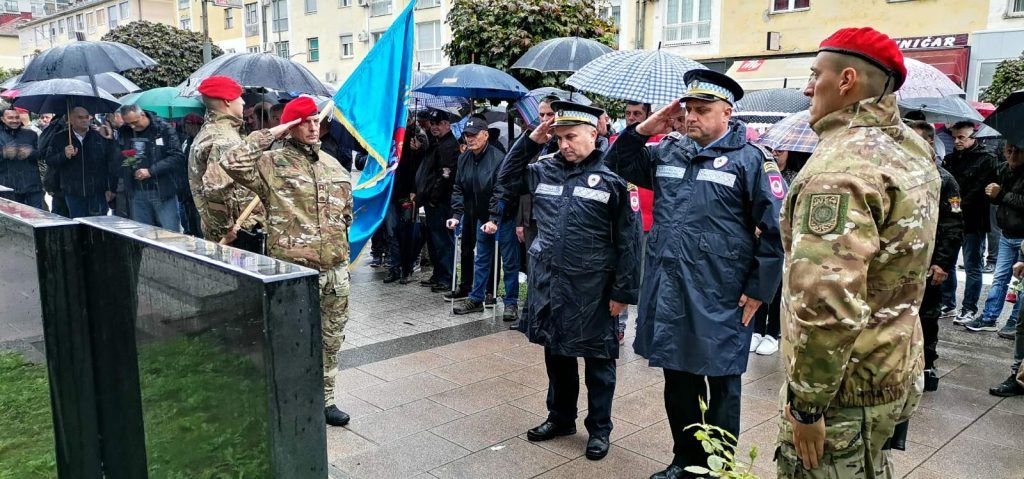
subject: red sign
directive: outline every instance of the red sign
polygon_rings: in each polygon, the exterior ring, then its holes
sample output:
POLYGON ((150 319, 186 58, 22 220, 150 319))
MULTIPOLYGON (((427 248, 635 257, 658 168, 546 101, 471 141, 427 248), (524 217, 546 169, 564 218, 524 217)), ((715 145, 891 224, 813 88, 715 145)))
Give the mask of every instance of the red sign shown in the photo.
POLYGON ((761 59, 754 60, 746 60, 742 62, 736 72, 751 72, 756 71, 764 64, 765 60, 761 59))
POLYGON ((949 48, 967 46, 969 37, 967 33, 957 34, 917 37, 897 38, 894 39, 901 50, 933 49, 940 48, 949 48))

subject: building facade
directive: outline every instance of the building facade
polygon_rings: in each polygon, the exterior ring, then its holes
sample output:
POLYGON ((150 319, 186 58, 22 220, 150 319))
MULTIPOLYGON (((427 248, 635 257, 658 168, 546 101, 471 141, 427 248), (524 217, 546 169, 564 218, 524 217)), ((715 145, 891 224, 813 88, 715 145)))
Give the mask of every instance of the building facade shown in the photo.
POLYGON ((176 21, 175 26, 182 29, 201 33, 203 31, 202 2, 207 1, 208 21, 208 28, 211 42, 219 47, 226 53, 237 53, 246 51, 246 45, 244 31, 243 5, 241 1, 222 1, 214 2, 209 0, 174 0, 176 4, 176 21))
POLYGON ((968 99, 977 100, 987 87, 991 84, 992 78, 999 63, 1005 60, 1020 58, 1024 55, 1024 0, 989 0, 988 21, 985 29, 973 32, 971 36, 971 57, 967 84, 966 88, 968 99))

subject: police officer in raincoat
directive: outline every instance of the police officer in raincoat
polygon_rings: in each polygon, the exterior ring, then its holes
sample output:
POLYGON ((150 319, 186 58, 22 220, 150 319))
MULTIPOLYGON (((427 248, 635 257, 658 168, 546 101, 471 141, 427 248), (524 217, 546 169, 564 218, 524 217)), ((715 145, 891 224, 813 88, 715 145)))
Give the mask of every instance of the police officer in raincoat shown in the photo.
POLYGON ((630 304, 637 304, 641 223, 638 203, 632 205, 625 181, 607 168, 596 145, 598 120, 603 110, 558 100, 551 105, 557 114, 514 144, 499 172, 497 190, 492 200, 491 221, 481 227, 486 233, 493 234, 504 207, 521 194, 533 194, 533 214, 539 233, 528 248, 529 264, 528 295, 519 327, 533 343, 544 345, 549 386, 547 404, 550 416, 543 424, 527 432, 529 441, 542 441, 575 433, 579 382, 577 357, 584 358, 589 407, 585 424, 590 435, 585 455, 597 461, 607 455, 612 427, 611 405, 615 384, 615 369, 619 351, 616 318, 630 304), (559 151, 529 163, 552 137, 557 138, 559 151))
POLYGON ((731 119, 733 104, 743 96, 742 88, 729 77, 709 70, 697 70, 686 73, 687 94, 635 127, 629 127, 612 146, 605 158, 609 167, 631 183, 654 190, 654 224, 649 233, 634 349, 654 367, 664 368, 666 408, 674 440, 674 462, 653 478, 688 478, 685 466, 707 466, 707 454, 687 426, 701 421, 698 396, 709 404, 706 421, 739 436, 741 375, 746 369, 752 331, 748 323, 762 302, 770 302, 781 282, 783 255, 779 224, 780 207, 786 192, 782 177, 770 154, 747 141, 745 123, 731 119), (674 131, 654 147, 644 147, 649 136, 669 131, 671 120, 686 111, 686 136, 674 131))

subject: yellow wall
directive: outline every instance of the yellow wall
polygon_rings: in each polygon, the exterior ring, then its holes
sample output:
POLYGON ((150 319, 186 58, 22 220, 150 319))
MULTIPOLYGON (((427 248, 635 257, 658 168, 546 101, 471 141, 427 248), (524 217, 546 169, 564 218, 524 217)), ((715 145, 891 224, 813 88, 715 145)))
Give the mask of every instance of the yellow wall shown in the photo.
MULTIPOLYGON (((210 38, 213 43, 226 50, 233 49, 237 52, 244 52, 245 42, 243 38, 244 26, 244 13, 242 8, 231 9, 233 16, 233 27, 227 30, 225 19, 228 8, 219 7, 209 3, 207 4, 209 17, 208 24, 210 38)), ((202 6, 200 0, 190 0, 188 8, 177 8, 176 12, 178 21, 176 25, 180 28, 182 19, 186 18, 190 19, 191 31, 202 32, 202 6)), ((173 0, 176 7, 181 7, 177 0, 173 0)))
POLYGON ((844 27, 870 26, 893 37, 910 37, 943 34, 968 33, 986 28, 988 12, 986 8, 961 0, 914 0, 899 2, 884 0, 861 0, 857 2, 834 0, 812 0, 808 11, 773 14, 769 13, 770 0, 722 0, 722 30, 720 52, 714 57, 723 58, 742 56, 767 56, 783 54, 814 52, 822 40, 834 31, 844 27), (781 32, 781 51, 768 52, 765 48, 767 31, 781 32))
POLYGON ((22 58, 20 54, 20 44, 18 36, 0 36, 0 68, 20 68, 24 66, 22 58))

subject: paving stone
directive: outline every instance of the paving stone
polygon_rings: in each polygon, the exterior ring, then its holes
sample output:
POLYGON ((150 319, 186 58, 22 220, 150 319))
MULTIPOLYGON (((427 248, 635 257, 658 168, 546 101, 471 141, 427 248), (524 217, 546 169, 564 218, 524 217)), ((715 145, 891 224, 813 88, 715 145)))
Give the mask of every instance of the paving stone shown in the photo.
POLYGON ((455 383, 439 378, 428 373, 422 373, 385 383, 353 391, 352 395, 382 409, 388 409, 405 404, 458 387, 455 383))
POLYGON ((346 392, 383 383, 385 380, 357 368, 342 369, 336 377, 336 387, 338 391, 346 392))
POLYGON ((922 468, 923 467, 919 467, 912 471, 907 475, 903 477, 906 479, 962 479, 956 477, 922 468))
POLYGON ((358 369, 384 380, 389 381, 414 375, 432 369, 452 364, 452 360, 427 351, 422 351, 362 366, 358 369))
POLYGON ((422 432, 415 435, 347 457, 335 464, 338 469, 353 478, 365 479, 407 479, 465 456, 471 452, 428 432, 422 432))
POLYGON ((542 363, 527 367, 502 375, 502 377, 538 390, 546 390, 548 386, 548 380, 546 370, 546 366, 542 363))
POLYGON ((392 442, 462 417, 463 413, 426 399, 423 399, 362 418, 358 421, 352 421, 349 426, 351 430, 368 439, 378 444, 392 442))
POLYGON ((624 396, 649 386, 663 382, 664 378, 660 369, 651 368, 641 361, 636 361, 624 365, 617 368, 616 375, 615 397, 624 396))
POLYGON ((935 448, 908 440, 906 450, 904 451, 894 450, 890 451, 890 457, 896 477, 901 477, 909 473, 938 450, 935 448))
POLYGON ((997 404, 996 408, 1003 411, 1024 415, 1024 396, 1017 396, 1015 397, 1005 398, 997 404))
POLYGON ((744 385, 762 378, 773 373, 782 371, 781 353, 778 353, 770 356, 764 356, 756 354, 750 354, 748 361, 747 371, 743 374, 742 379, 744 385))
POLYGON ((495 353, 498 356, 527 365, 543 364, 544 360, 543 346, 531 344, 526 345, 495 353))
POLYGON ((777 403, 779 400, 781 388, 785 381, 785 372, 779 371, 768 375, 756 380, 742 386, 742 396, 751 396, 766 400, 770 402, 777 403))
POLYGON ((972 424, 963 434, 967 436, 986 440, 993 443, 1024 450, 1024 416, 996 409, 990 411, 972 424))
POLYGON ((954 478, 1021 479, 1021 470, 1024 470, 1024 454, 1019 450, 1003 446, 983 440, 960 435, 939 450, 929 459, 922 464, 922 468, 934 471, 940 471, 954 478))
POLYGON ((643 427, 649 426, 666 418, 663 389, 661 386, 652 386, 616 399, 613 403, 612 416, 643 427))
MULTIPOLYGON (((536 442, 535 444, 545 449, 560 455, 568 459, 574 459, 584 455, 587 443, 589 439, 589 434, 584 425, 583 419, 581 418, 576 420, 577 434, 570 436, 562 436, 546 441, 536 442)), ((613 428, 609 439, 614 445, 615 441, 631 435, 641 430, 639 426, 634 425, 625 421, 613 418, 613 428)), ((527 436, 525 432, 518 437, 524 440, 528 440, 527 436)))
POLYGON ((375 448, 377 446, 369 440, 353 432, 347 428, 327 426, 327 451, 329 463, 333 464, 342 462, 346 458, 375 448))
POLYGON ((428 397, 431 400, 466 414, 472 414, 537 392, 535 389, 501 378, 492 378, 428 397))
POLYGON ((499 479, 524 479, 534 477, 568 461, 566 458, 518 438, 514 438, 491 447, 486 448, 431 471, 434 476, 440 479, 474 479, 478 478, 499 479))
POLYGON ((349 414, 352 420, 353 420, 380 412, 382 409, 349 394, 341 392, 336 392, 335 397, 335 403, 338 408, 349 414))
MULTIPOLYGON (((546 403, 547 393, 546 389, 539 392, 511 401, 510 404, 541 416, 547 417, 548 411, 546 403)), ((577 400, 577 414, 584 417, 588 408, 587 391, 585 384, 581 384, 577 400)), ((612 409, 613 407, 613 418, 617 402, 613 400, 612 409)))
POLYGON ((446 357, 453 361, 463 361, 485 355, 508 350, 524 345, 526 343, 518 343, 507 337, 498 338, 498 337, 487 336, 464 341, 450 345, 432 349, 431 352, 446 357))
POLYGON ((501 405, 434 428, 430 431, 471 451, 478 451, 517 436, 542 423, 544 418, 521 409, 508 405, 501 405))
POLYGON ((943 414, 953 414, 968 417, 973 419, 979 417, 994 405, 999 402, 1000 398, 990 395, 985 391, 958 386, 954 384, 941 384, 937 391, 926 393, 920 406, 934 409, 943 414))
POLYGON ((505 374, 522 368, 522 364, 511 361, 491 354, 430 370, 431 374, 461 385, 466 385, 505 374))
POLYGON ((989 367, 985 364, 965 364, 958 367, 942 377, 940 383, 940 388, 945 385, 950 384, 975 389, 987 393, 988 389, 1002 382, 1008 375, 1008 368, 993 368, 989 367))
POLYGON ((937 448, 943 446, 970 425, 973 419, 948 413, 943 413, 932 408, 920 407, 911 419, 907 440, 937 448))
POLYGON ((670 427, 666 419, 614 442, 613 444, 665 464, 671 463, 674 457, 672 450, 673 442, 670 427))
POLYGON ((538 477, 540 479, 586 479, 609 478, 644 478, 664 469, 666 465, 622 448, 613 446, 606 457, 599 461, 593 461, 580 457, 538 477))
POLYGON ((779 429, 778 419, 771 419, 741 433, 736 454, 744 461, 749 461, 749 452, 754 445, 757 449, 757 454, 753 466, 770 471, 775 471, 774 453, 778 443, 779 429))
POLYGON ((741 413, 740 428, 741 432, 756 426, 766 421, 776 417, 780 414, 778 403, 777 401, 772 401, 750 396, 741 396, 741 413))

